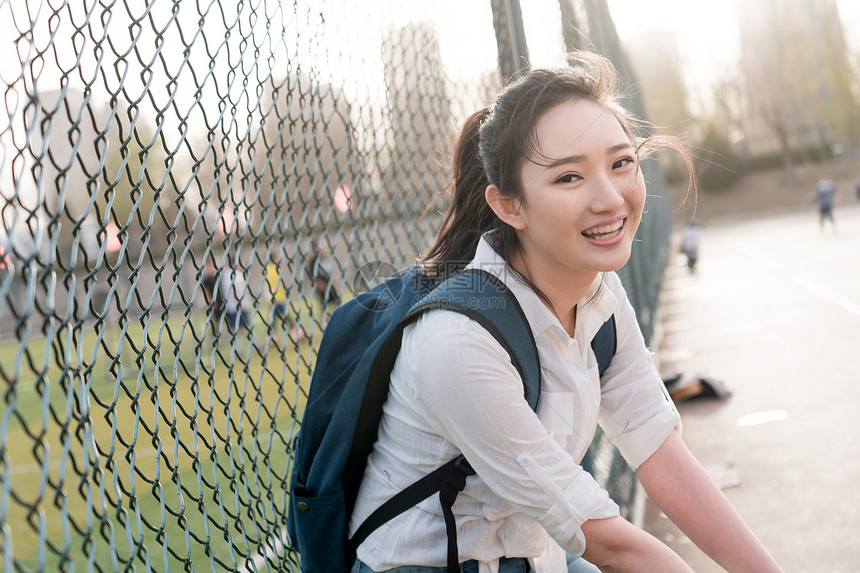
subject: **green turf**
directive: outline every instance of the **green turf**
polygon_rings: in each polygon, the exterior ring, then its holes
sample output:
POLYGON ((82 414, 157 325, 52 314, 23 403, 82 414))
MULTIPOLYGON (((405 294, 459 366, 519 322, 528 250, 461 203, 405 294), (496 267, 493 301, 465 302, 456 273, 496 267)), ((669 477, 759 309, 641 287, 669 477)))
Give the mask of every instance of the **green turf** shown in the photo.
POLYGON ((259 546, 285 524, 288 487, 289 443, 303 409, 312 361, 321 333, 300 317, 308 336, 297 344, 282 328, 268 329, 268 316, 255 315, 253 332, 221 336, 216 345, 203 313, 167 320, 91 326, 75 331, 48 332, 48 336, 0 345, 0 365, 4 403, 0 429, 0 474, 5 490, 0 516, 5 535, 2 539, 4 555, 26 569, 55 570, 94 563, 98 570, 124 569, 130 560, 139 569, 147 562, 155 570, 225 570, 257 553, 259 546))

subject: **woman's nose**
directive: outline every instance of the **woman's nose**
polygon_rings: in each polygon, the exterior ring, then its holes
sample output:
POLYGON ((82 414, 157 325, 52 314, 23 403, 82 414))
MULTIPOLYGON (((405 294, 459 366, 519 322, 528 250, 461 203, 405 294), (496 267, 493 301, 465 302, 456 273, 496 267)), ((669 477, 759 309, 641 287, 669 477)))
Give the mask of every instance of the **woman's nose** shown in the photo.
POLYGON ((598 179, 592 203, 592 210, 600 212, 607 211, 613 211, 619 209, 625 203, 625 188, 631 183, 623 178, 608 176, 603 176, 598 179))

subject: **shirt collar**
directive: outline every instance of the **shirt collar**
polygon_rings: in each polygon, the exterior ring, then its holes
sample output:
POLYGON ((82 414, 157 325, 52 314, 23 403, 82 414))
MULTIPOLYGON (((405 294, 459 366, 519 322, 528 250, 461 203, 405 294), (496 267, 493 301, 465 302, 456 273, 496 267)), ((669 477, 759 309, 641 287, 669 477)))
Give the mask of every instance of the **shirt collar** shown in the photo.
MULTIPOLYGON (((502 281, 514 295, 523 310, 535 337, 547 331, 553 332, 560 340, 570 343, 571 340, 557 318, 530 287, 524 283, 517 272, 509 266, 491 245, 490 236, 494 231, 489 231, 482 236, 477 247, 475 256, 467 268, 479 268, 492 274, 502 281)), ((602 275, 597 277, 588 292, 578 304, 578 311, 575 335, 577 339, 590 341, 604 322, 613 314, 617 301, 613 293, 605 286, 602 275)))

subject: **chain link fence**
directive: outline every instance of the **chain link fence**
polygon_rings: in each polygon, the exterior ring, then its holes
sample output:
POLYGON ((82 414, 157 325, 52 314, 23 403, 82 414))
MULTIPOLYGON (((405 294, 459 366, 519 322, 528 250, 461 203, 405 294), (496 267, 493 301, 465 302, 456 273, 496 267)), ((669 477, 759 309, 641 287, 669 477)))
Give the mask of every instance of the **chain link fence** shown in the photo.
MULTIPOLYGON (((424 209, 447 183, 451 135, 460 120, 489 101, 506 77, 526 64, 563 64, 565 50, 585 41, 613 58, 630 80, 603 0, 539 0, 519 9, 517 2, 350 2, 346 0, 242 1, 0 0, 0 84, 5 112, 0 119, 0 505, 0 550, 5 571, 73 570, 218 571, 296 570, 297 559, 284 536, 291 441, 298 427, 320 338, 332 308, 377 280, 380 269, 406 267, 429 243, 442 216, 424 209)), ((633 261, 621 272, 649 339, 666 255, 670 222, 659 171, 650 165, 648 210, 633 261)), ((610 447, 596 447, 594 470, 629 511, 635 479, 610 447)))

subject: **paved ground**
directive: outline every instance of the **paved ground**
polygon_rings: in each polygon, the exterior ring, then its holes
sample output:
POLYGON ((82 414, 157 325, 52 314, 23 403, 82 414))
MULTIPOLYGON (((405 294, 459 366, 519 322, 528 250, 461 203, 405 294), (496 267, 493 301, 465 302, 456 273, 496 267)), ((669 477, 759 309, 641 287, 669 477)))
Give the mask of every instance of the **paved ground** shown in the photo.
MULTIPOLYGON (((761 218, 711 221, 702 231, 699 268, 690 275, 679 258, 669 269, 664 302, 664 328, 660 353, 663 369, 708 374, 723 380, 734 394, 726 401, 699 399, 680 403, 685 440, 722 486, 726 495, 787 572, 841 573, 860 572, 860 206, 853 200, 835 210, 839 233, 820 232, 813 207, 761 218)), ((644 527, 675 548, 699 573, 724 571, 702 553, 649 502, 644 527)))

